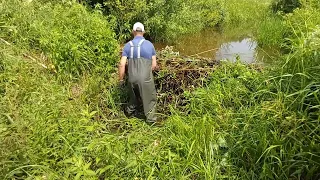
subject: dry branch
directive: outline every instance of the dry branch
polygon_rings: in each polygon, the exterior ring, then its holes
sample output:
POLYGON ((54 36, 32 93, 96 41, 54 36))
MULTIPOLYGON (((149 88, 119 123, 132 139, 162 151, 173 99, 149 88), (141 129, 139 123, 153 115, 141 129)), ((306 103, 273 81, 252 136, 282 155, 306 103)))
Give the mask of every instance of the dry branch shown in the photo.
POLYGON ((6 44, 7 45, 12 46, 10 43, 3 39, 1 37, 0 40, 6 44))
POLYGON ((47 66, 43 64, 38 62, 37 59, 34 58, 26 54, 23 54, 23 56, 34 61, 36 63, 46 69, 48 69, 48 67, 47 66))

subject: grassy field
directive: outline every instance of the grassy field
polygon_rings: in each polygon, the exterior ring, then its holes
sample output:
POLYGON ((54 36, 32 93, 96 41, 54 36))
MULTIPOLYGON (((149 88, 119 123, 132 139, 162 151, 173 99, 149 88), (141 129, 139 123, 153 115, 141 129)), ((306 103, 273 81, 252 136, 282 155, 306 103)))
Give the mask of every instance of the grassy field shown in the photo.
MULTIPOLYGON (((48 2, 43 0, 31 2, 15 0, 10 3, 2 0, 0 6, 0 69, 0 179, 320 179, 320 77, 319 73, 320 57, 320 7, 317 1, 301 1, 301 6, 292 13, 273 12, 269 1, 211 1, 223 10, 223 21, 216 26, 227 27, 240 26, 253 28, 258 42, 261 46, 278 46, 283 54, 268 67, 225 62, 218 63, 195 57, 193 62, 168 48, 158 53, 159 57, 160 71, 155 73, 159 103, 159 115, 163 121, 160 126, 149 126, 143 120, 125 117, 122 110, 127 98, 126 90, 118 86, 116 68, 119 50, 118 40, 120 36, 114 19, 106 16, 102 10, 95 10, 75 2, 63 1, 48 2)), ((183 28, 186 21, 177 21, 183 28)), ((171 8, 167 7, 160 12, 165 12, 171 8)), ((162 19, 161 14, 153 18, 162 19)), ((186 13, 186 8, 180 15, 186 13)), ((159 5, 161 1, 154 1, 159 5)))

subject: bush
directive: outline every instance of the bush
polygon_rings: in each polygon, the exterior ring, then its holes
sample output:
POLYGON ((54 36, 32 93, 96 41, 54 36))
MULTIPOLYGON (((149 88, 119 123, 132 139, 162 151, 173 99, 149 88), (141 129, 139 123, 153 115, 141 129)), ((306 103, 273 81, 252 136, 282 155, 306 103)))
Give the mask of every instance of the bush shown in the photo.
POLYGON ((266 4, 268 4, 268 0, 266 1, 261 2, 260 0, 248 0, 244 1, 240 0, 229 0, 224 3, 223 2, 224 11, 225 9, 224 18, 224 23, 227 25, 235 26, 239 26, 241 23, 241 26, 251 27, 255 25, 255 23, 259 24, 259 20, 263 18, 263 17, 267 15, 268 11, 266 4))
POLYGON ((96 121, 92 121, 96 112, 92 112, 81 100, 79 97, 72 97, 80 91, 78 96, 82 94, 82 87, 72 88, 68 87, 73 85, 69 83, 61 85, 54 76, 43 70, 41 66, 9 53, 3 56, 6 69, 0 73, 0 87, 3 87, 6 93, 0 95, 0 137, 1 141, 0 146, 0 179, 62 179, 60 178, 74 179, 76 175, 86 179, 99 176, 91 170, 86 159, 82 159, 83 153, 83 148, 89 144, 95 133, 94 132, 100 125, 105 127, 105 122, 100 124, 96 121), (70 100, 71 97, 78 100, 70 100))
POLYGON ((273 12, 276 12, 281 11, 285 13, 289 13, 293 12, 294 9, 301 7, 301 0, 274 0, 272 4, 272 8, 273 12))
POLYGON ((200 31, 208 27, 214 27, 219 23, 223 21, 223 17, 222 8, 220 1, 215 0, 205 1, 181 1, 179 0, 166 2, 159 0, 154 2, 153 6, 150 10, 150 17, 146 19, 146 24, 149 28, 151 37, 156 40, 163 40, 168 42, 173 41, 186 34, 195 33, 200 31))
POLYGON ((112 19, 116 19, 117 25, 115 29, 118 35, 118 38, 122 41, 126 40, 130 37, 132 25, 136 22, 139 21, 145 24, 148 34, 153 40, 162 41, 172 41, 184 34, 196 32, 201 30, 205 27, 213 27, 222 21, 223 16, 220 0, 200 1, 195 1, 189 0, 185 1, 181 0, 171 0, 167 1, 161 0, 153 0, 149 1, 145 0, 139 1, 132 0, 126 1, 117 1, 104 0, 100 1, 89 1, 89 4, 94 5, 99 2, 101 4, 95 6, 102 7, 106 15, 107 15, 112 19))
POLYGON ((118 53, 118 44, 115 39, 115 35, 110 28, 111 24, 97 11, 90 12, 82 5, 75 3, 57 4, 53 5, 49 3, 43 4, 35 2, 25 3, 15 0, 12 2, 3 1, 0 6, 5 8, 0 21, 5 23, 5 30, 3 33, 6 38, 21 47, 45 53, 55 66, 58 72, 66 73, 70 73, 78 76, 86 71, 91 72, 96 71, 101 72, 110 71, 115 63, 118 53))

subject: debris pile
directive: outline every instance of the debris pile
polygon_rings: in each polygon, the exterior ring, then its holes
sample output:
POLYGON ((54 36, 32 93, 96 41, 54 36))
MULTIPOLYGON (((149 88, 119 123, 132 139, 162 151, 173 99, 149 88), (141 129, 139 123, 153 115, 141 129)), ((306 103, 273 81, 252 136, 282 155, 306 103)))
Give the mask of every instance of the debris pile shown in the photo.
POLYGON ((207 79, 208 75, 213 71, 218 62, 213 59, 211 59, 200 57, 184 57, 179 55, 179 53, 173 51, 173 47, 167 47, 158 53, 158 64, 159 68, 154 73, 155 82, 158 96, 158 109, 159 113, 169 114, 170 110, 170 105, 176 109, 182 110, 188 103, 185 97, 185 92, 189 92, 195 89, 195 88, 205 86, 207 79))

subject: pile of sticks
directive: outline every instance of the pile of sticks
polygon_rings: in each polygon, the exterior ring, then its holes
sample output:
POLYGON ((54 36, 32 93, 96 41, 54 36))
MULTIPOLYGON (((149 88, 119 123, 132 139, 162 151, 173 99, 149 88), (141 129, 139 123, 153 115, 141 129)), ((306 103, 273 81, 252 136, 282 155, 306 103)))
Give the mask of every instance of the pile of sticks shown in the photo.
POLYGON ((190 56, 181 56, 177 53, 173 52, 171 47, 167 47, 158 54, 158 64, 159 68, 154 73, 155 82, 158 96, 159 112, 167 114, 170 112, 169 105, 170 105, 176 109, 180 109, 185 107, 189 103, 185 95, 185 92, 191 92, 196 88, 205 86, 208 81, 208 77, 214 70, 218 62, 212 59, 190 56))

